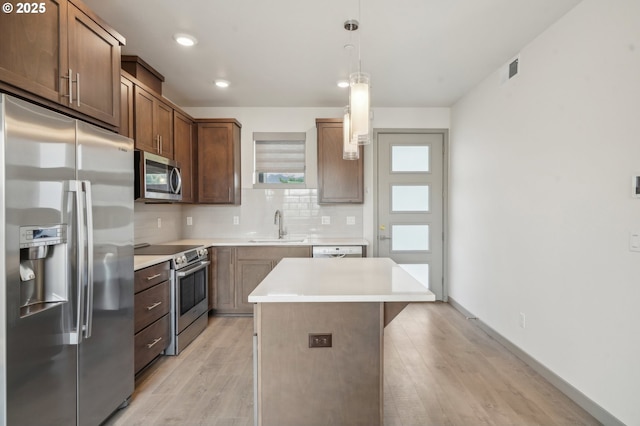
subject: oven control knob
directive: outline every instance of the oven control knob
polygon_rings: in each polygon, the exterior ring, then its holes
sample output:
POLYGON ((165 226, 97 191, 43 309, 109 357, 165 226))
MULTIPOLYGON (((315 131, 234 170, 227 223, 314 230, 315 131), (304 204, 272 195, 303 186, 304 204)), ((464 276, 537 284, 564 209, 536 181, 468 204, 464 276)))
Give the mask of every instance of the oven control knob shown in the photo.
POLYGON ((181 262, 184 263, 188 262, 187 261, 187 259, 185 255, 184 254, 181 258, 181 262))
POLYGON ((175 261, 177 265, 178 264, 181 264, 182 262, 182 258, 180 257, 176 257, 175 261))
POLYGON ((199 256, 204 256, 206 252, 206 249, 200 249, 198 252, 199 256))

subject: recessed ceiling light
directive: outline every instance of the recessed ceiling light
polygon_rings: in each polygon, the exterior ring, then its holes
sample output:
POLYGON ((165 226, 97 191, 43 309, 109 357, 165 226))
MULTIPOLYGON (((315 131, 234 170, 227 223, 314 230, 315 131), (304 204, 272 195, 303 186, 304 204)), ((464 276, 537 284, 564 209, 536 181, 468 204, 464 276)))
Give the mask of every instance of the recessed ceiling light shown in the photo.
POLYGON ((340 80, 337 82, 337 86, 341 88, 348 88, 349 86, 349 81, 345 80, 340 80))
POLYGON ((217 87, 224 88, 228 87, 230 85, 229 81, 218 79, 219 80, 215 80, 215 84, 217 87))
POLYGON ((173 37, 177 43, 181 44, 180 45, 189 47, 194 45, 197 44, 197 39, 194 37, 188 34, 180 33, 176 33, 173 37))

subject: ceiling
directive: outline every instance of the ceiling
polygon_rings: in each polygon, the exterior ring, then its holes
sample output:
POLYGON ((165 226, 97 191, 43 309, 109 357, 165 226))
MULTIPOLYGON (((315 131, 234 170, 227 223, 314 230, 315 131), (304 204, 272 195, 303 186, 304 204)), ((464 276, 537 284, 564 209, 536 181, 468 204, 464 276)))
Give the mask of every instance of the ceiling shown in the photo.
POLYGON ((576 5, 579 0, 360 0, 330 0, 83 0, 99 15, 128 40, 122 54, 139 56, 164 76, 163 94, 180 106, 293 107, 340 107, 347 103, 347 90, 338 88, 337 81, 348 78, 349 73, 358 69, 358 45, 362 71, 371 74, 372 107, 449 107, 470 89, 515 56, 519 50, 576 5), (197 38, 198 44, 189 48, 178 45, 173 39, 174 33, 189 33, 197 38), (360 29, 354 33, 344 30, 343 23, 350 18, 359 19, 360 29), (215 79, 226 79, 232 84, 226 89, 217 88, 213 83, 215 79), (354 49, 344 49, 345 44, 355 45, 354 49))

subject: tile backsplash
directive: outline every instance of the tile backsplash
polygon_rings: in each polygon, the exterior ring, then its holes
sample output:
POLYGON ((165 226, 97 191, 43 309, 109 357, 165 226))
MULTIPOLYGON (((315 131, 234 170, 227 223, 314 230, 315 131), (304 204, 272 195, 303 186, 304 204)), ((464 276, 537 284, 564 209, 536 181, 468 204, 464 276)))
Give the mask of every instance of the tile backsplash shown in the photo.
POLYGON ((149 243, 153 244, 176 240, 182 238, 182 214, 183 206, 178 204, 145 204, 137 201, 134 205, 134 238, 135 244, 145 243, 149 243), (160 219, 160 229, 158 226, 158 219, 160 219))
POLYGON ((279 209, 282 213, 284 226, 288 236, 299 237, 346 237, 363 238, 363 205, 317 205, 317 189, 256 189, 246 188, 242 190, 242 202, 241 206, 184 205, 182 209, 182 238, 250 238, 259 237, 263 238, 278 237, 278 226, 274 224, 275 211, 279 209), (191 218, 192 225, 187 225, 187 218, 191 218))
POLYGON ((283 218, 283 224, 288 236, 299 237, 363 237, 363 205, 317 205, 317 189, 242 189, 242 204, 238 206, 158 204, 135 203, 135 243, 160 243, 187 238, 269 238, 278 236, 278 226, 274 224, 275 210, 281 210, 283 218), (187 218, 191 218, 192 225, 187 225, 187 218), (161 224, 158 228, 158 218, 161 224))

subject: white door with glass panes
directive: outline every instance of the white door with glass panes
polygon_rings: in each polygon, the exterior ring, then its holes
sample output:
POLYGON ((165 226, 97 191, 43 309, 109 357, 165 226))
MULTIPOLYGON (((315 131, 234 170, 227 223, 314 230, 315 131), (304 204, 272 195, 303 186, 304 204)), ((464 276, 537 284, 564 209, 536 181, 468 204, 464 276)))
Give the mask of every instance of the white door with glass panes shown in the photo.
POLYGON ((432 291, 438 300, 443 300, 443 257, 444 223, 443 219, 444 163, 444 145, 445 135, 443 131, 428 131, 377 131, 377 193, 378 205, 377 220, 378 256, 391 258, 432 291))

